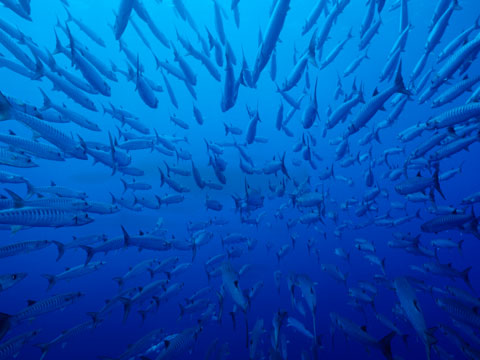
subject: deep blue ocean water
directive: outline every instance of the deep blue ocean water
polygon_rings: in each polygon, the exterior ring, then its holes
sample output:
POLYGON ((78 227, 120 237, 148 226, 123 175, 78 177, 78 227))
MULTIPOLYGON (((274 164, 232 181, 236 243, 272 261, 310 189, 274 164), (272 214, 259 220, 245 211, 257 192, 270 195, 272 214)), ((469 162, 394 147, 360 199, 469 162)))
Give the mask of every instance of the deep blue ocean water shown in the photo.
MULTIPOLYGON (((286 278, 289 273, 307 274, 315 284, 317 307, 316 328, 323 341, 317 358, 336 359, 359 358, 383 358, 380 352, 343 335, 339 328, 332 337, 331 311, 367 327, 367 332, 378 339, 391 332, 374 317, 377 312, 388 316, 409 337, 407 347, 398 335, 392 341, 392 353, 402 359, 425 359, 425 347, 410 324, 391 311, 398 302, 396 293, 380 282, 373 306, 362 304, 362 313, 349 304, 348 288, 363 280, 375 283, 374 274, 381 274, 379 266, 371 265, 354 245, 356 237, 373 241, 379 258, 385 258, 385 277, 392 280, 399 276, 412 276, 440 289, 451 284, 469 290, 461 280, 415 272, 409 265, 420 266, 433 260, 388 247, 394 231, 421 236, 421 243, 428 247, 434 238, 464 240, 462 251, 438 249, 439 262, 452 264, 457 270, 473 266, 469 276, 474 290, 479 288, 477 237, 455 229, 435 234, 421 232, 421 223, 435 217, 426 210, 432 203, 412 203, 393 189, 398 182, 382 177, 388 168, 381 160, 386 149, 398 146, 405 147, 405 153, 390 156, 390 163, 400 168, 411 151, 433 134, 429 130, 410 142, 401 143, 396 136, 403 130, 451 108, 463 105, 472 92, 468 92, 442 107, 432 109, 430 100, 420 105, 416 93, 392 126, 379 131, 381 143, 373 140, 360 147, 357 140, 392 111, 391 99, 385 103, 386 111, 379 111, 349 142, 350 155, 372 153, 374 181, 383 191, 374 204, 378 209, 358 218, 354 213, 360 202, 345 211, 341 205, 351 198, 361 199, 367 188, 364 177, 369 161, 343 168, 335 158, 335 146, 328 141, 342 135, 362 105, 356 106, 346 120, 322 136, 328 110, 337 108, 344 99, 334 100, 338 73, 345 93, 349 95, 354 80, 368 102, 377 86, 380 92, 394 82, 377 80, 399 32, 400 9, 388 11, 394 1, 387 0, 381 16, 382 25, 368 47, 368 57, 351 76, 343 77, 343 70, 364 51, 358 51, 360 25, 367 10, 366 1, 352 0, 334 23, 323 50, 323 57, 352 30, 353 36, 335 60, 322 71, 308 64, 309 89, 305 88, 305 75, 289 93, 294 99, 306 92, 301 106, 287 126, 294 134, 293 138, 274 128, 278 109, 282 101, 286 112, 292 108, 282 100, 270 75, 270 63, 265 67, 254 89, 241 84, 235 106, 225 113, 220 108, 226 70, 216 64, 223 82, 216 82, 199 61, 188 55, 177 39, 176 30, 200 51, 201 47, 191 27, 179 16, 172 1, 143 0, 153 20, 197 74, 196 101, 181 81, 167 74, 180 106, 176 110, 166 92, 156 93, 159 103, 155 110, 144 105, 134 84, 118 73, 118 83, 108 80, 112 96, 89 95, 100 111, 88 111, 58 91, 52 91, 52 83, 44 77, 35 81, 0 67, 1 93, 39 107, 44 103, 39 88, 47 92, 52 101, 84 115, 102 129, 97 133, 72 124, 51 124, 69 135, 108 144, 108 132, 118 136, 119 121, 101 111, 101 105, 121 107, 136 115, 145 126, 162 134, 189 138, 175 147, 189 151, 204 180, 218 182, 210 165, 204 139, 219 143, 243 143, 250 120, 246 108, 257 109, 260 117, 256 135, 269 141, 252 143, 245 148, 258 169, 285 153, 289 179, 282 175, 246 174, 239 168, 239 152, 233 146, 224 146, 226 184, 219 190, 198 188, 192 177, 171 176, 190 189, 182 203, 134 212, 124 208, 111 215, 90 214, 96 221, 83 227, 36 227, 15 232, 0 230, 0 246, 30 240, 52 240, 67 243, 75 236, 106 234, 108 238, 122 235, 121 225, 131 234, 151 231, 162 217, 167 239, 191 239, 186 225, 219 217, 228 221, 222 226, 209 225, 213 237, 207 245, 199 247, 191 268, 171 281, 185 283, 181 293, 148 315, 143 324, 136 305, 124 324, 122 304, 118 304, 99 326, 69 339, 65 347, 53 345, 45 359, 95 359, 99 356, 118 357, 128 346, 153 329, 163 328, 168 336, 196 326, 199 312, 179 319, 179 304, 200 288, 210 285, 209 300, 219 311, 216 293, 222 286, 221 276, 208 281, 203 265, 211 256, 224 252, 220 239, 230 233, 241 233, 258 241, 255 248, 230 261, 237 271, 245 264, 253 264, 253 270, 239 280, 244 290, 261 280, 264 284, 246 312, 250 331, 258 318, 263 318, 265 329, 256 359, 271 358, 272 319, 278 310, 285 310, 312 331, 312 318, 305 302, 305 317, 292 307, 286 278), (288 222, 299 218, 303 212, 292 206, 291 196, 308 176, 312 189, 327 192, 323 221, 310 225, 287 226, 288 222), (251 212, 252 219, 265 212, 258 226, 243 224, 231 195, 245 196, 245 181, 265 197, 263 207, 251 212), (354 228, 377 216, 388 214, 394 218, 415 214, 420 208, 422 217, 394 227, 369 226, 354 228), (312 149, 323 160, 314 159, 316 170, 293 149, 305 133, 317 140, 312 149), (318 117, 311 129, 303 129, 301 121, 317 80, 318 117), (346 286, 329 277, 319 264, 335 264, 348 275, 346 286), (278 262, 276 253, 284 244, 291 244, 291 234, 297 237, 295 248, 278 262), (225 137, 224 122, 244 130, 242 135, 225 137), (206 210, 206 196, 223 204, 221 212, 206 210), (336 178, 319 181, 318 175, 333 164, 336 178), (272 193, 268 185, 280 185, 285 181, 285 193, 281 198, 272 193), (190 124, 187 131, 170 122, 172 114, 190 124), (340 247, 350 253, 349 263, 334 254, 334 249, 340 247), (195 121, 191 107, 197 106, 205 120, 202 126, 195 121), (280 294, 276 290, 273 273, 278 270, 282 273, 280 294), (406 210, 390 210, 392 201, 406 203, 406 210), (313 238, 316 244, 308 252, 307 241, 313 238), (274 215, 285 204, 282 219, 274 215), (337 176, 349 179, 350 185, 337 176)), ((49 292, 43 274, 56 274, 86 261, 83 249, 68 250, 57 263, 54 245, 43 250, 1 259, 0 273, 28 272, 26 279, 0 295, 0 312, 14 314, 25 306, 28 299, 39 300, 62 292, 80 291, 86 295, 73 305, 14 326, 2 341, 35 328, 42 332, 23 347, 17 359, 38 359, 41 351, 33 345, 50 341, 62 331, 90 319, 85 313, 99 310, 119 289, 112 277, 121 276, 132 266, 145 259, 178 256, 181 262, 191 262, 193 252, 173 250, 158 252, 131 247, 93 256, 95 261, 106 261, 106 265, 95 273, 57 284, 49 292)), ((36 186, 55 184, 86 192, 89 200, 110 203, 110 193, 120 196, 124 190, 120 179, 134 180, 103 165, 72 158, 60 163, 32 157, 39 167, 24 169, 0 165, 0 170, 20 174, 36 186)), ((68 0, 71 14, 94 30, 106 42, 106 49, 97 45, 70 22, 72 34, 106 64, 126 70, 126 58, 111 30, 120 1, 68 0)), ((265 34, 270 15, 271 1, 239 1, 240 27, 236 28, 229 0, 219 0, 227 40, 236 56, 235 79, 239 77, 243 50, 249 66, 253 68, 258 47, 259 28, 265 34)), ((55 50, 55 28, 64 46, 69 39, 55 24, 68 18, 60 0, 31 1, 31 21, 26 21, 5 7, 0 7, 0 20, 10 23, 48 52, 55 50)), ((193 348, 186 349, 180 358, 203 359, 211 343, 217 338, 220 344, 228 343, 228 359, 248 359, 244 313, 237 312, 235 330, 229 314, 234 305, 231 296, 225 295, 223 322, 206 321, 193 348)), ((276 49, 277 68, 276 81, 280 86, 309 43, 313 31, 301 36, 304 20, 317 1, 292 0, 276 49)), ((470 212, 471 208, 460 204, 463 198, 478 191, 479 149, 475 142, 470 148, 440 162, 440 173, 462 165, 462 172, 440 184, 446 199, 435 194, 436 204, 452 206, 470 212)), ((412 29, 401 57, 405 84, 423 51, 436 1, 408 1, 408 16, 412 29)), ((146 172, 136 180, 153 185, 146 193, 161 196, 174 193, 167 185, 160 187, 159 167, 165 170, 164 161, 191 171, 191 162, 148 150, 131 151, 132 165, 146 172)), ((480 15, 477 1, 460 0, 461 10, 454 11, 444 34, 423 71, 440 68, 435 64, 438 52, 480 15)), ((166 89, 152 54, 129 23, 121 39, 145 67, 144 75, 166 89)), ((182 0, 206 40, 205 26, 216 38, 213 1, 182 0)), ((416 291, 428 328, 446 324, 453 328, 451 317, 434 303, 438 293, 416 291)), ((285 324, 282 329, 289 359, 300 359, 304 350, 311 356, 311 340, 285 324)), ((135 13, 131 14, 148 38, 158 59, 176 65, 172 50, 161 45, 135 13)), ((450 338, 436 330, 437 343, 456 359, 466 357, 450 338)), ((19 136, 31 138, 32 132, 18 121, 0 122, 0 134, 12 130, 19 136)), ((82 77, 65 55, 53 55, 59 65, 82 77)), ((25 184, 2 184, 3 195, 6 188, 26 197, 25 184)), ((129 286, 146 286, 151 280, 147 272, 131 282, 129 286)), ((467 72, 470 78, 480 75, 478 60, 474 60, 467 72)), ((458 73, 434 96, 463 79, 458 73)), ((15 61, 15 57, 0 43, 0 54, 15 61)), ((480 346, 458 330, 459 335, 475 349, 480 346)), ((323 13, 313 28, 321 27, 326 18, 323 13)), ((470 41, 477 35, 478 29, 469 36, 470 41)), ((421 175, 432 176, 426 168, 421 175)), ((297 287, 296 299, 303 297, 297 287)), ((30 56, 28 47, 19 45, 30 56)), ((431 358, 440 358, 433 350, 431 358)), ((417 172, 409 169, 410 178, 417 172)))

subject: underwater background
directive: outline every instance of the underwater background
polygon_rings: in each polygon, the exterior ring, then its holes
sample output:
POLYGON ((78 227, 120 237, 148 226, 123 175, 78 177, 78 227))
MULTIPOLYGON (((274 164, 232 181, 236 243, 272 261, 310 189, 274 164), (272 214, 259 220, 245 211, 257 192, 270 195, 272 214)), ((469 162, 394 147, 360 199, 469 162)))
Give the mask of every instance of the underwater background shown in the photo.
POLYGON ((0 172, 15 173, 26 181, 1 183, 2 200, 11 199, 10 189, 26 202, 43 198, 42 208, 56 209, 50 198, 70 198, 50 188, 50 184, 86 193, 84 209, 67 209, 70 218, 87 215, 95 220, 85 225, 70 223, 58 226, 17 217, 2 219, 2 213, 29 207, 17 201, 0 209, 0 247, 30 241, 46 240, 68 245, 59 260, 56 244, 35 251, 1 255, 0 274, 27 273, 26 278, 0 294, 0 310, 9 325, 0 345, 0 358, 40 359, 42 352, 38 345, 49 343, 64 331, 87 321, 86 329, 48 347, 45 359, 136 359, 144 356, 150 359, 321 359, 374 358, 418 359, 443 359, 480 358, 480 316, 477 312, 479 281, 476 201, 464 200, 479 190, 478 108, 472 108, 470 117, 445 125, 428 121, 445 112, 477 102, 480 79, 478 22, 480 8, 474 0, 444 1, 279 0, 275 1, 143 0, 143 7, 167 41, 163 44, 137 12, 139 1, 102 1, 85 0, 3 1, 0 10, 0 91, 8 100, 3 101, 0 132, 55 146, 66 158, 59 162, 2 141, 2 148, 29 158, 38 166, 26 167, 0 159, 0 172), (96 111, 89 110, 67 95, 46 74, 58 66, 94 88, 92 65, 83 65, 89 51, 118 78, 115 82, 93 68, 112 90, 110 95, 92 94, 72 85, 95 104, 96 111), (121 238, 111 251, 95 253, 90 263, 106 262, 88 273, 49 287, 43 274, 57 274, 85 263, 88 251, 113 238, 121 238), (87 157, 79 159, 22 121, 20 113, 26 113, 66 134, 87 157), (37 301, 69 292, 83 294, 79 299, 23 321, 12 321, 31 299, 37 301), (48 122, 42 114, 49 108, 40 89, 55 103, 99 126, 96 132, 72 121, 48 122), (124 321, 125 304, 153 281, 164 280, 160 288, 134 304, 124 321), (365 102, 358 101, 334 127, 326 126, 334 111, 361 93, 365 102), (150 259, 158 260, 121 286, 113 278, 124 276, 133 266, 150 259), (432 100, 468 79, 477 79, 439 107, 432 100), (428 156, 449 146, 450 142, 473 138, 471 142, 437 161, 428 156), (157 329, 164 329, 131 355, 121 357, 128 345, 157 329), (436 60, 441 51, 469 26, 472 31, 440 63, 436 60), (465 56, 456 70, 441 82, 434 76, 456 56, 465 56), (41 331, 20 344, 11 354, 4 346, 10 339, 36 329, 41 331), (466 219, 439 219, 448 225, 430 231, 421 225, 433 218, 464 214, 466 219), (446 135, 426 153, 412 159, 413 151, 439 133, 446 135), (155 272, 155 265, 174 256, 186 269, 170 274, 175 265, 155 272), (98 312, 113 297, 117 303, 94 326, 88 313, 98 312), (395 279, 407 279, 417 299, 398 300, 404 295, 395 279), (421 73, 411 76, 425 51, 425 44, 436 42, 421 73), (147 129, 143 134, 124 120, 121 109, 128 111, 147 129), (400 73, 406 89, 395 89, 382 103, 372 104, 384 91, 395 87, 400 73), (29 69, 8 44, 14 42, 35 65, 29 69), (142 245, 142 236, 166 244, 160 252, 142 245), (132 160, 127 166, 142 173, 132 177, 119 163, 118 153, 132 160), (119 40, 114 36, 123 13, 128 6, 127 25, 119 40), (173 284, 183 284, 181 290, 166 301, 158 298, 173 284), (80 247, 74 240, 91 235, 103 235, 99 241, 80 247), (398 185, 411 186, 418 173, 428 181, 402 193, 398 185), (394 330, 390 351, 384 352, 379 340, 394 330), (310 31, 301 33, 314 8, 320 8, 310 31), (225 253, 212 273, 206 270, 210 258, 225 253), (3 63, 9 59, 32 75, 26 77, 3 63), (80 28, 86 26, 105 42, 102 47, 80 28), (358 120, 365 105, 375 109, 363 124, 358 120), (127 149, 131 139, 144 139, 143 149, 127 149), (353 74, 344 74, 348 66, 367 53, 353 74), (257 62, 268 61, 256 80, 251 78, 257 62), (400 138, 404 130, 423 126, 416 136, 400 138), (282 90, 294 70, 300 72, 289 90, 282 90), (395 43, 404 30, 405 8, 409 26, 400 45, 395 43), (330 63, 322 65, 333 49, 344 42, 330 63), (204 287, 200 302, 185 300, 204 287), (429 26, 439 6, 441 10, 436 22, 445 29, 429 26), (112 166, 93 161, 100 151, 112 166), (34 105, 39 111, 32 115, 18 104, 34 105), (396 331, 378 319, 379 313, 396 325, 396 331), (102 203, 102 213, 90 211, 91 202, 102 203), (56 52, 56 35, 68 55, 56 52), (188 130, 170 120, 172 116, 188 124, 188 130), (182 39, 202 55, 192 56, 182 39), (410 242, 402 248, 392 246, 393 240, 410 242), (187 175, 168 171, 166 166, 187 171, 187 175), (219 72, 219 82, 208 69, 209 64, 219 72), (180 317, 183 306, 199 303, 180 317), (140 93, 156 98, 152 107, 140 93), (300 103, 296 112, 285 96, 300 103), (276 50, 265 56, 268 40, 276 50), (432 94, 425 102, 421 95, 431 88, 432 94), (128 237, 140 238, 138 244, 128 244, 128 237), (120 289, 136 288, 118 298, 120 289), (167 195, 180 195, 168 205, 167 195), (469 293, 463 297, 449 285, 469 293), (425 74, 424 90, 417 88, 425 74), (379 79, 390 61, 384 81, 379 79), (44 61, 32 48, 47 55, 44 61), (461 50, 467 46, 473 49, 466 55, 461 50), (374 188, 379 193, 365 200, 374 188), (137 311, 147 309, 144 320, 137 311), (253 331, 257 322, 264 331, 253 331), (467 279, 462 271, 471 267, 467 279), (318 38, 327 31, 324 43, 318 38), (451 176, 441 174, 454 169, 451 176))

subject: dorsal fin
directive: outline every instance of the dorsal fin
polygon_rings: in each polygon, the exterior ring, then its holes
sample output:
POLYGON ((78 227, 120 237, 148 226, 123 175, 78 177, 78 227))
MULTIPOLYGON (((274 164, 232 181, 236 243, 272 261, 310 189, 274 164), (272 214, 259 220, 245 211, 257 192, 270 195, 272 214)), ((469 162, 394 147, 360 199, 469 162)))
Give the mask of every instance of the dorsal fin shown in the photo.
POLYGON ((367 332, 367 326, 366 325, 362 325, 361 327, 362 331, 367 332))
POLYGON ((29 299, 28 301, 27 299, 27 306, 31 306, 35 304, 37 302, 34 300, 29 299))
POLYGON ((419 170, 416 176, 417 177, 421 177, 421 173, 419 170))
POLYGON ((374 96, 378 95, 379 92, 377 88, 375 88, 372 96, 374 96))

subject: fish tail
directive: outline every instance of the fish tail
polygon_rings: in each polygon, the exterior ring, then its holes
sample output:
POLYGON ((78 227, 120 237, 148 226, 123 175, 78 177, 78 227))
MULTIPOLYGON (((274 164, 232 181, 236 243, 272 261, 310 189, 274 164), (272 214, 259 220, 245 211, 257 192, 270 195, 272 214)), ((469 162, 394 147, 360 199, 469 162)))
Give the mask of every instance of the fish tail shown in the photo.
POLYGON ((123 303, 124 307, 124 311, 123 322, 125 323, 127 319, 131 309, 131 306, 132 304, 130 299, 123 297, 122 296, 119 300, 123 303))
POLYGON ((0 121, 8 120, 10 117, 11 104, 9 102, 5 96, 0 91, 0 121))
POLYGON ((112 279, 117 282, 117 283, 120 288, 124 285, 124 281, 122 277, 113 277, 112 279))
POLYGON ((286 168, 285 163, 285 159, 286 153, 285 151, 281 159, 281 168, 283 173, 286 177, 290 179, 290 177, 286 168))
POLYGON ((53 241, 51 242, 57 246, 57 248, 58 254, 56 259, 57 263, 63 256, 65 252, 65 247, 63 243, 57 241, 53 241))
POLYGON ((433 177, 434 182, 434 186, 435 188, 445 201, 446 199, 440 187, 439 178, 439 168, 438 163, 435 167, 435 171, 433 177))
MULTIPOLYGON (((161 169, 159 167, 158 169, 160 173, 161 181, 160 186, 163 186, 165 182, 165 176, 161 169)), ((177 153, 177 161, 178 159, 178 151, 177 153)))
POLYGON ((49 290, 54 286, 56 282, 56 278, 55 275, 47 274, 40 275, 48 280, 48 286, 47 290, 49 290))
POLYGON ((94 324, 94 328, 100 321, 99 314, 98 312, 87 312, 86 314, 91 317, 92 320, 94 324))
POLYGON ((391 341, 396 334, 394 330, 380 340, 378 344, 379 346, 381 351, 385 357, 385 358, 390 360, 394 358, 393 357, 391 349, 391 341))
POLYGON ((41 350, 41 355, 39 359, 39 360, 43 360, 47 354, 48 350, 49 350, 50 344, 48 343, 41 343, 33 345, 41 350))
POLYGON ((94 249, 92 247, 81 245, 82 246, 78 246, 85 251, 86 251, 87 255, 85 262, 85 266, 92 260, 94 253, 94 249))
POLYGON ((126 230, 123 226, 124 225, 121 225, 122 233, 123 231, 124 241, 124 246, 127 247, 130 245, 131 238, 130 237, 130 236, 126 230))
POLYGON ((11 326, 12 315, 11 315, 4 313, 0 313, 0 339, 2 339, 6 334, 9 330, 11 326))
POLYGON ((125 180, 124 179, 120 179, 123 185, 124 189, 123 193, 125 193, 127 190, 127 184, 125 180))
POLYGON ((461 272, 461 276, 464 281, 469 288, 473 290, 473 288, 470 281, 469 277, 469 273, 472 268, 472 266, 470 266, 461 272))
POLYGON ((402 68, 402 63, 400 60, 395 78, 395 84, 398 92, 409 96, 413 94, 405 87, 403 78, 401 70, 402 68))
POLYGON ((55 48, 53 52, 53 55, 61 53, 63 53, 65 49, 61 43, 60 41, 57 33, 55 29, 54 31, 55 33, 56 43, 55 48))

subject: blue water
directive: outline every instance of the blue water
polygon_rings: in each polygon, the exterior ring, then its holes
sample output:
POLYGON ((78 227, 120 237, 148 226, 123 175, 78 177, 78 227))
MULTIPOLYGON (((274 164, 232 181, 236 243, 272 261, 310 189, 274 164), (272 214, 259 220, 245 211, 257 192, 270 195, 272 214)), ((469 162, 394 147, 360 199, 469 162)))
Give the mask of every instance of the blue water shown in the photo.
MULTIPOLYGON (((255 142, 245 148, 258 169, 285 153, 289 179, 282 174, 244 174, 239 166, 239 153, 233 146, 224 146, 226 185, 220 190, 198 188, 192 177, 171 176, 189 189, 182 203, 134 212, 124 208, 111 215, 90 214, 96 221, 83 227, 38 227, 15 232, 0 230, 0 246, 30 240, 55 240, 66 244, 75 236, 105 234, 110 238, 122 235, 121 225, 131 234, 151 231, 162 217, 167 239, 190 239, 187 224, 219 218, 227 220, 226 225, 206 227, 214 235, 208 244, 200 247, 190 269, 172 280, 185 283, 179 295, 165 303, 143 323, 135 306, 124 324, 122 304, 118 304, 99 326, 69 339, 65 347, 53 345, 45 359, 95 359, 99 356, 117 357, 131 344, 153 329, 163 328, 168 336, 196 326, 199 312, 179 319, 179 304, 201 287, 212 286, 207 296, 218 312, 217 292, 222 286, 221 276, 208 281, 203 265, 212 256, 225 252, 220 239, 230 233, 239 233, 259 241, 255 247, 230 261, 237 271, 245 264, 253 264, 253 270, 239 280, 243 290, 262 280, 264 285, 247 310, 249 331, 261 317, 265 328, 256 358, 271 358, 272 318, 280 308, 303 323, 312 332, 312 315, 304 301, 305 317, 292 306, 286 278, 289 273, 306 274, 314 281, 317 301, 316 330, 323 337, 318 359, 383 358, 379 351, 344 336, 339 328, 332 337, 331 311, 367 327, 368 333, 379 339, 391 331, 376 319, 375 312, 388 316, 409 338, 407 347, 398 335, 392 340, 392 353, 402 359, 425 359, 425 348, 410 323, 391 312, 398 300, 394 291, 380 282, 374 308, 362 303, 363 313, 351 306, 347 290, 363 280, 375 283, 373 275, 381 273, 379 266, 371 265, 354 246, 356 238, 366 238, 375 244, 377 257, 385 259, 385 275, 390 281, 399 276, 412 276, 440 289, 451 284, 469 291, 462 281, 416 272, 410 268, 433 260, 388 247, 394 231, 420 235, 422 244, 431 249, 430 241, 438 237, 464 241, 463 251, 440 249, 438 253, 440 263, 452 263, 457 270, 473 266, 469 277, 474 289, 479 289, 478 238, 455 229, 436 234, 420 232, 421 223, 435 217, 426 210, 432 203, 410 203, 393 188, 402 180, 392 181, 382 175, 389 169, 381 160, 386 149, 405 145, 405 154, 389 156, 392 165, 402 167, 407 155, 433 133, 425 130, 422 136, 404 144, 396 136, 403 130, 451 108, 465 104, 470 92, 439 108, 432 109, 430 101, 420 105, 416 93, 392 126, 380 131, 380 143, 373 140, 363 147, 356 142, 368 131, 363 129, 349 139, 349 154, 372 152, 374 179, 383 192, 375 199, 376 210, 359 217, 354 214, 360 203, 345 211, 341 205, 351 198, 361 199, 367 188, 364 176, 369 160, 342 169, 328 141, 342 135, 362 105, 357 105, 347 119, 322 136, 328 108, 336 109, 344 98, 333 99, 339 73, 345 94, 349 94, 354 80, 368 102, 376 87, 381 92, 394 81, 377 81, 389 52, 399 33, 400 10, 388 11, 394 1, 387 0, 381 15, 382 25, 368 48, 368 57, 353 74, 343 79, 343 70, 362 52, 358 50, 360 25, 368 7, 364 1, 352 0, 335 22, 323 50, 323 57, 352 30, 353 37, 333 62, 321 71, 308 64, 309 90, 305 86, 305 74, 289 95, 296 99, 306 90, 302 105, 288 124, 294 138, 275 128, 277 110, 283 101, 285 114, 292 108, 282 100, 270 75, 270 63, 265 67, 255 88, 241 85, 235 107, 224 113, 220 108, 225 70, 217 65, 223 82, 216 82, 199 61, 188 55, 176 38, 176 30, 198 50, 202 48, 190 26, 178 15, 171 1, 143 1, 153 20, 198 75, 195 101, 182 82, 168 74, 180 108, 173 107, 152 55, 129 23, 121 39, 145 66, 144 75, 165 89, 157 94, 158 108, 151 109, 142 102, 134 84, 118 73, 118 83, 107 80, 112 90, 111 97, 89 95, 100 111, 88 111, 58 91, 53 91, 49 79, 32 80, 0 67, 0 92, 20 101, 40 107, 44 104, 39 88, 47 92, 51 100, 85 116, 101 128, 100 132, 91 132, 72 123, 51 125, 72 136, 108 144, 108 132, 118 136, 119 121, 101 111, 102 105, 120 107, 136 115, 151 132, 189 138, 175 147, 189 151, 203 179, 218 183, 210 163, 204 139, 222 144, 244 141, 250 119, 245 108, 257 109, 260 116, 256 136, 267 139, 267 143, 255 142), (303 214, 291 204, 291 196, 309 176, 312 189, 328 192, 323 223, 286 225, 303 214), (263 207, 250 213, 252 219, 265 212, 258 226, 243 224, 231 195, 245 196, 245 181, 265 197, 263 207), (388 214, 395 218, 415 214, 420 208, 422 217, 396 227, 360 226, 376 216, 388 214), (314 159, 317 171, 293 149, 305 133, 317 140, 312 149, 322 160, 314 159), (312 129, 303 129, 301 121, 317 80, 318 117, 312 129), (348 277, 346 287, 323 271, 320 264, 336 264, 348 277), (284 244, 291 244, 291 234, 297 237, 295 248, 278 262, 276 253, 284 244), (225 137, 223 121, 244 130, 242 135, 225 137), (222 212, 206 210, 206 196, 223 204, 222 212), (318 175, 334 164, 336 178, 319 181, 318 175), (286 181, 285 195, 278 197, 268 188, 286 181), (169 121, 172 114, 189 123, 187 131, 169 121), (206 121, 200 126, 193 117, 192 106, 197 106, 206 121), (333 253, 339 246, 351 254, 349 263, 333 253), (272 275, 278 269, 282 275, 279 295, 272 275), (406 211, 391 209, 390 202, 406 203, 406 211), (311 252, 307 248, 308 239, 316 240, 311 252), (274 216, 285 203, 281 217, 274 216), (350 185, 337 177, 350 178, 350 185)), ((180 263, 192 261, 192 251, 173 250, 158 252, 131 247, 93 256, 95 261, 106 261, 106 265, 95 273, 57 284, 47 293, 47 282, 40 274, 57 274, 86 260, 82 249, 68 250, 57 263, 55 245, 46 249, 0 260, 0 273, 27 272, 29 277, 0 295, 0 312, 14 314, 24 307, 28 299, 39 300, 57 294, 76 290, 86 294, 82 299, 60 311, 42 315, 12 328, 2 341, 35 328, 42 332, 23 347, 17 359, 39 359, 40 351, 33 344, 49 342, 64 330, 90 319, 85 313, 98 310, 119 291, 113 277, 125 275, 129 268, 146 259, 179 256, 180 263)), ((111 203, 110 192, 120 197, 124 190, 120 179, 134 180, 101 164, 70 158, 63 163, 33 158, 39 167, 24 169, 0 165, 0 170, 17 173, 37 186, 47 186, 51 182, 88 193, 87 200, 111 203)), ((106 64, 126 70, 126 60, 111 30, 120 1, 69 0, 71 14, 94 30, 106 42, 106 49, 96 45, 73 22, 69 25, 73 35, 106 64)), ((224 11, 223 20, 227 39, 236 57, 235 80, 240 74, 243 50, 251 70, 257 53, 259 28, 265 35, 272 1, 239 1, 240 27, 236 28, 229 0, 217 0, 224 11)), ((69 39, 55 24, 66 22, 66 13, 60 0, 31 1, 31 22, 21 18, 6 7, 0 7, 0 19, 14 26, 48 52, 55 50, 54 28, 65 46, 69 39)), ((228 359, 248 359, 244 314, 237 310, 235 330, 230 316, 234 303, 226 293, 222 322, 205 321, 193 348, 187 348, 180 358, 203 359, 211 343, 217 338, 220 344, 228 343, 228 359)), ((304 21, 316 1, 292 0, 276 49, 277 68, 276 81, 280 86, 308 45, 313 30, 301 37, 304 21)), ((470 212, 470 208, 460 204, 463 198, 478 191, 479 149, 475 142, 470 148, 440 162, 441 173, 461 165, 463 172, 440 184, 447 200, 436 194, 436 205, 448 205, 470 212)), ((423 50, 436 1, 408 1, 409 22, 413 27, 402 55, 402 71, 406 84, 423 50)), ((153 185, 145 194, 162 196, 175 193, 166 184, 161 188, 158 167, 166 170, 163 161, 191 171, 191 162, 147 150, 131 151, 132 165, 146 173, 136 180, 153 185)), ((455 11, 423 74, 435 65, 437 53, 480 15, 477 1, 461 0, 461 10, 455 11)), ((416 291, 428 328, 445 324, 454 328, 450 316, 435 304, 436 292, 416 291)), ((216 39, 213 2, 182 0, 206 40, 206 26, 216 39)), ((312 358, 310 340, 285 323, 280 332, 285 336, 288 359, 300 359, 303 350, 312 358)), ((172 50, 162 46, 137 15, 133 13, 158 59, 175 64, 172 50)), ((436 330, 437 343, 456 359, 466 357, 450 338, 436 330)), ((31 138, 32 131, 15 120, 0 123, 2 135, 12 129, 17 135, 31 138)), ((388 116, 392 109, 391 98, 366 126, 370 129, 388 116)), ((65 55, 53 55, 59 65, 81 77, 65 55)), ((2 184, 2 195, 6 188, 26 197, 25 184, 2 184)), ((151 281, 148 272, 130 282, 128 286, 145 286, 151 281)), ((479 60, 475 60, 466 73, 471 77, 480 75, 479 60)), ((458 73, 444 86, 433 98, 463 78, 458 73)), ((12 60, 16 59, 0 43, 0 53, 12 60)), ((474 348, 480 346, 459 331, 460 336, 474 348)), ((313 28, 321 27, 326 18, 323 13, 313 28)), ((300 303, 302 296, 298 287, 295 295, 300 303)), ((429 170, 422 170, 422 176, 431 176, 429 170)), ((19 45, 30 56, 28 47, 19 45)), ((440 358, 432 349, 432 358, 440 358)), ((213 49, 210 58, 215 64, 213 49)))

